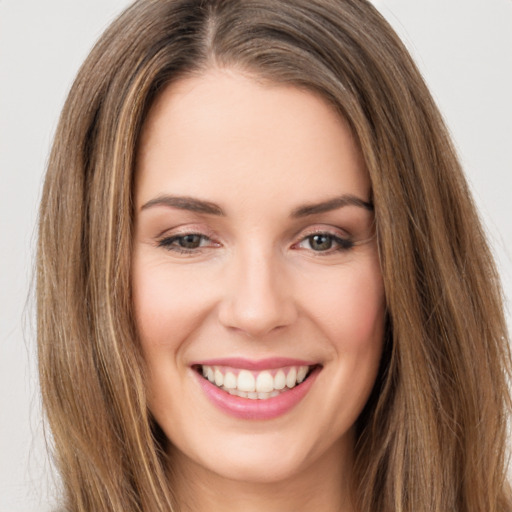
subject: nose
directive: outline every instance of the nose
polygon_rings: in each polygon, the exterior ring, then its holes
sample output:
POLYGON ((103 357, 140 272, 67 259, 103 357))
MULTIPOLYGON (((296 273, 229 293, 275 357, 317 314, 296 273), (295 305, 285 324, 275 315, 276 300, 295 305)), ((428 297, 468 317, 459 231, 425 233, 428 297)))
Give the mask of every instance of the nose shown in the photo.
POLYGON ((232 259, 228 271, 229 277, 226 288, 223 292, 223 298, 219 307, 219 319, 222 325, 232 330, 236 330, 254 338, 260 338, 274 331, 290 325, 294 322, 297 316, 297 310, 293 298, 293 289, 285 271, 278 257, 267 252, 253 250, 242 253, 232 259))

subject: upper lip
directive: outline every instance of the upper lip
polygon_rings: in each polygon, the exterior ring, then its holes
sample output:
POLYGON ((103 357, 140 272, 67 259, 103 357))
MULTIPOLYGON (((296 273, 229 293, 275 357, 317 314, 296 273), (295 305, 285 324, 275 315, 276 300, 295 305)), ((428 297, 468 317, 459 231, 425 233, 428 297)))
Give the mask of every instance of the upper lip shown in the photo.
POLYGON ((238 357, 234 358, 219 358, 197 361, 190 366, 222 366, 257 371, 268 369, 274 369, 291 366, 312 366, 318 364, 317 362, 308 361, 294 358, 281 357, 263 358, 265 359, 254 360, 238 357))

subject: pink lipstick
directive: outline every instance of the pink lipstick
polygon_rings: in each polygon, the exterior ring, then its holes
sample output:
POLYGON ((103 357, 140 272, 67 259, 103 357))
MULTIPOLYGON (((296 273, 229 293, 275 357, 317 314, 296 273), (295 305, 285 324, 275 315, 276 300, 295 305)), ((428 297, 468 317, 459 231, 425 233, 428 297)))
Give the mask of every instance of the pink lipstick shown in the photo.
POLYGON ((200 387, 212 404, 222 411, 237 418, 252 420, 268 420, 285 414, 299 404, 310 390, 322 368, 320 365, 308 361, 286 358, 271 358, 257 361, 237 358, 226 358, 198 362, 191 365, 200 387))

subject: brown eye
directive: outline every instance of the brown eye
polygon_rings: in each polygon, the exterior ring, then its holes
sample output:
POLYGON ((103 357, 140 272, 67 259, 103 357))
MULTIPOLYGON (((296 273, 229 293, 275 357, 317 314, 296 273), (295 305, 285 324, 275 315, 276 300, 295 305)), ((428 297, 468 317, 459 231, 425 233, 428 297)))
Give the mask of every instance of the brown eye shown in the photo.
POLYGON ((194 249, 200 247, 203 236, 195 234, 190 234, 180 237, 176 238, 175 241, 181 248, 188 249, 194 249))
POLYGON ((310 248, 315 251, 325 251, 331 249, 333 245, 333 236, 326 234, 316 234, 308 237, 310 248))
POLYGON ((192 252, 212 244, 212 241, 206 236, 201 234, 189 233, 189 234, 167 237, 158 242, 158 246, 172 251, 183 252, 192 252))

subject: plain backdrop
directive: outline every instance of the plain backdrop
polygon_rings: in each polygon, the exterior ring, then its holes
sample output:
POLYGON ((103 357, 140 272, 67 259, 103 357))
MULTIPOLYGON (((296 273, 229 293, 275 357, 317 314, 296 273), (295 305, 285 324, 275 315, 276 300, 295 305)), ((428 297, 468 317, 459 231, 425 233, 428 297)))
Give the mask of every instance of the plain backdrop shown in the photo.
MULTIPOLYGON (((60 109, 79 66, 102 31, 129 2, 124 0, 0 0, 0 364, 0 512, 47 512, 54 502, 51 466, 45 454, 35 364, 34 306, 32 295, 37 208, 45 165, 60 109)), ((512 297, 512 0, 374 0, 377 6, 399 33, 412 53, 425 77, 451 131, 490 237, 504 282, 510 325, 510 304, 512 297)))

